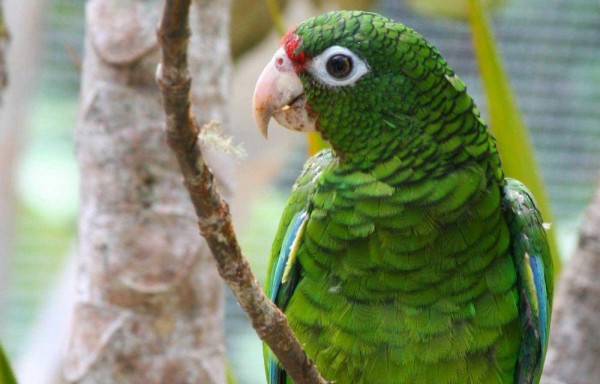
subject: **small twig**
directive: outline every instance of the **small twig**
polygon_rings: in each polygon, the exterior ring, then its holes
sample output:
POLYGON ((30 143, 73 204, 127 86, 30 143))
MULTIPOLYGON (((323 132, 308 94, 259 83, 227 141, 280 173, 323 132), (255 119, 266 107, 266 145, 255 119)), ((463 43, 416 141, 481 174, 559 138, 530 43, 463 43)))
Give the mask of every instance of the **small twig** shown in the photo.
POLYGON ((290 328, 285 316, 265 295, 242 254, 234 233, 228 206, 218 193, 212 174, 205 164, 197 138, 199 130, 191 110, 190 97, 191 77, 188 70, 187 53, 188 41, 190 34, 188 19, 190 0, 167 0, 157 34, 162 53, 162 60, 158 67, 156 77, 162 93, 165 112, 168 144, 175 154, 184 178, 184 182, 196 211, 201 234, 206 240, 216 260, 219 272, 250 319, 254 328, 261 339, 267 343, 296 384, 323 384, 327 383, 320 375, 311 359, 307 356, 290 328))

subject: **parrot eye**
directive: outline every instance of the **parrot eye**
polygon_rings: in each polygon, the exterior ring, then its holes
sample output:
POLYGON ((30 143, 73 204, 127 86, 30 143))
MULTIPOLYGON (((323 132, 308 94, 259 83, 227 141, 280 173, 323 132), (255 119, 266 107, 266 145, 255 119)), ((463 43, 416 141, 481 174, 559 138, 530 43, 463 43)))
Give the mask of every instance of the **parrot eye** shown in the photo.
POLYGON ((364 75, 369 72, 369 68, 366 62, 360 58, 354 53, 345 47, 337 46, 333 46, 328 48, 322 53, 312 59, 309 65, 308 70, 314 77, 322 83, 329 86, 341 86, 352 85, 364 75))
POLYGON ((353 69, 353 65, 352 58, 348 56, 341 54, 335 54, 328 59, 326 65, 326 69, 329 74, 337 79, 341 79, 346 77, 353 69))

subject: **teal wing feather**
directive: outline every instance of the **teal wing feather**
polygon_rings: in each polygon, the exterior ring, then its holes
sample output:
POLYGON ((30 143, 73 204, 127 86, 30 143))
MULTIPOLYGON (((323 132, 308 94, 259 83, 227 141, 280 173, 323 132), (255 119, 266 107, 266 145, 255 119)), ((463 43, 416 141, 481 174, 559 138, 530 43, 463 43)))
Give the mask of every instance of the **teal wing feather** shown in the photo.
POLYGON ((531 194, 523 184, 516 180, 506 178, 506 184, 503 191, 503 210, 509 226, 514 260, 517 272, 520 303, 519 310, 523 336, 515 377, 515 383, 535 383, 539 382, 547 347, 551 314, 553 289, 553 269, 551 257, 544 226, 540 213, 531 194))
MULTIPOLYGON (((305 210, 301 210, 294 217, 290 223, 287 230, 276 262, 269 277, 270 281, 268 287, 267 293, 269 297, 280 309, 284 310, 295 289, 300 276, 300 269, 299 264, 295 262, 295 253, 297 249, 298 239, 302 236, 304 225, 307 215, 305 210)), ((285 372, 273 356, 269 356, 267 362, 267 374, 269 378, 268 382, 272 384, 285 384, 287 379, 285 372)))
MULTIPOLYGON (((325 164, 331 161, 331 154, 327 151, 323 151, 314 156, 307 161, 303 172, 296 182, 287 203, 273 244, 265 289, 268 296, 278 307, 284 311, 301 277, 301 269, 295 258, 295 253, 301 242, 309 212, 308 202, 312 192, 313 182, 325 164)), ((265 366, 268 384, 285 384, 289 381, 285 371, 265 344, 264 351, 265 366)))
POLYGON ((300 237, 301 237, 307 216, 306 210, 300 210, 294 217, 289 225, 275 264, 269 277, 269 285, 268 293, 270 300, 274 302, 280 309, 284 310, 295 288, 298 276, 298 266, 295 262, 295 255, 300 237))

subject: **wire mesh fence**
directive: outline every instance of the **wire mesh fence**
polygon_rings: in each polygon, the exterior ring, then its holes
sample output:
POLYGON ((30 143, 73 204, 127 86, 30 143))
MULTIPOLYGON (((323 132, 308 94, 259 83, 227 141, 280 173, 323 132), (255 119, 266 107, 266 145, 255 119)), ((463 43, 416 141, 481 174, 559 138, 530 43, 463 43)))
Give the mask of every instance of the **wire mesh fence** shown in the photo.
MULTIPOLYGON (((600 164, 600 41, 596 38, 600 32, 600 3, 596 0, 522 0, 509 2, 493 14, 494 26, 518 102, 530 131, 540 167, 559 226, 565 228, 572 234, 598 180, 600 164)), ((47 290, 47 285, 58 267, 44 268, 45 259, 65 252, 64 233, 58 242, 52 239, 52 232, 45 232, 45 237, 39 237, 40 225, 23 222, 13 271, 14 275, 7 302, 9 310, 3 313, 3 334, 8 335, 7 346, 12 355, 16 354, 39 305, 47 290)), ((40 88, 38 92, 48 98, 68 98, 77 103, 84 30, 84 2, 77 0, 48 0, 40 88)), ((439 48, 447 60, 466 83, 485 117, 486 108, 472 50, 468 25, 464 23, 433 18, 414 13, 403 1, 385 0, 377 4, 376 10, 404 23, 420 32, 439 48)), ((228 295, 226 328, 231 359, 240 383, 262 383, 261 366, 255 366, 261 357, 257 339, 240 309, 228 295), (253 350, 254 359, 248 360, 247 348, 253 350)), ((283 177, 276 188, 287 193, 295 173, 283 177)), ((70 127, 64 127, 62 140, 70 145, 70 127)), ((304 160, 304 155, 295 157, 296 170, 304 160)), ((259 241, 270 243, 273 239, 265 238, 259 241)), ((299 148, 298 153, 304 154, 305 148, 299 148)))

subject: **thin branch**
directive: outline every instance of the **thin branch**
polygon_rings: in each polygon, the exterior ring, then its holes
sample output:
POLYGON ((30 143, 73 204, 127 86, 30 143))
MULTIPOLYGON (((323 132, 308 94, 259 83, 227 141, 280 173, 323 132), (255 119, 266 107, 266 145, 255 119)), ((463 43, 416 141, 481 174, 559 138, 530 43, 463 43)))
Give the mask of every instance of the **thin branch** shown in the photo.
POLYGON ((187 49, 190 32, 188 22, 190 0, 167 0, 157 34, 162 53, 162 60, 157 71, 157 81, 162 93, 166 119, 167 140, 176 157, 184 177, 184 181, 195 209, 201 234, 206 240, 216 260, 219 272, 250 319, 254 328, 261 339, 268 344, 295 383, 300 384, 323 384, 327 383, 320 375, 311 359, 307 356, 290 328, 285 316, 265 295, 242 254, 234 233, 228 206, 219 194, 212 174, 205 164, 197 138, 199 129, 191 109, 190 95, 191 77, 188 68, 187 49))

